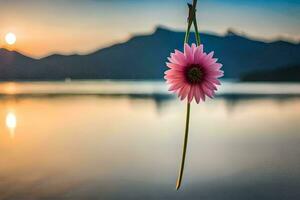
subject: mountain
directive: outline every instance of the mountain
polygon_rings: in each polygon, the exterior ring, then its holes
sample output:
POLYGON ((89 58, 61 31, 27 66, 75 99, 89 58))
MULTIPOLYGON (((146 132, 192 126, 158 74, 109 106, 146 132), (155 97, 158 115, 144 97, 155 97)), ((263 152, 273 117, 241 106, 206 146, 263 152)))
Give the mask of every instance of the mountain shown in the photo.
POLYGON ((259 81, 278 82, 300 82, 300 65, 296 66, 295 64, 295 66, 291 66, 280 68, 274 69, 262 70, 258 71, 250 72, 246 74, 241 77, 241 81, 253 82, 253 81, 257 82, 259 81))
MULTIPOLYGON (((18 79, 25 80, 52 80, 69 78, 76 79, 162 79, 164 70, 166 70, 165 63, 171 51, 175 49, 182 49, 183 43, 184 33, 173 31, 158 26, 152 34, 138 35, 134 36, 126 42, 107 47, 86 55, 53 55, 40 59, 32 59, 14 51, 8 51, 4 49, 0 49, 0 80, 14 80, 18 79)), ((201 40, 205 47, 205 51, 215 51, 215 55, 219 58, 219 62, 223 63, 226 78, 239 78, 242 74, 263 69, 272 69, 284 66, 300 64, 300 45, 282 41, 269 42, 257 41, 230 31, 224 37, 206 33, 201 33, 201 40)), ((193 36, 190 42, 195 42, 193 36)))

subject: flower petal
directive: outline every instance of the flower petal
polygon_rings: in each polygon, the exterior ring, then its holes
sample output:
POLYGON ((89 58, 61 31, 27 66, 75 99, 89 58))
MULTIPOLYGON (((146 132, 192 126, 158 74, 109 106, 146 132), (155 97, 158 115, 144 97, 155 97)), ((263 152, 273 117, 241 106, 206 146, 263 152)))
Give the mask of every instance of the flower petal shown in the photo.
POLYGON ((184 47, 184 54, 186 58, 186 60, 188 64, 192 64, 194 61, 194 57, 192 49, 188 44, 185 44, 184 47))
POLYGON ((191 86, 188 96, 188 102, 190 103, 192 101, 195 94, 194 95, 195 91, 195 87, 197 86, 191 86))
POLYGON ((174 91, 179 89, 183 87, 184 85, 185 84, 178 82, 180 83, 173 84, 170 86, 169 91, 174 91))
POLYGON ((181 52, 177 50, 175 50, 175 53, 173 55, 174 59, 178 62, 178 64, 183 66, 187 64, 187 61, 185 55, 181 52))
POLYGON ((202 88, 206 96, 211 97, 209 98, 213 98, 213 93, 214 95, 213 90, 211 90, 204 85, 202 85, 202 88))
POLYGON ((218 78, 223 76, 224 75, 223 71, 219 70, 215 71, 208 71, 206 72, 208 77, 209 76, 210 76, 218 78))
POLYGON ((214 54, 214 51, 213 51, 211 52, 207 55, 208 60, 209 59, 212 59, 214 54))
POLYGON ((201 98, 204 102, 205 100, 205 94, 203 90, 201 85, 200 84, 198 88, 200 95, 201 98))
POLYGON ((195 93, 195 99, 197 104, 200 103, 201 98, 200 91, 199 87, 197 85, 194 89, 195 93))
POLYGON ((184 70, 184 67, 178 64, 166 62, 167 67, 173 69, 180 70, 184 70))
POLYGON ((179 96, 181 97, 181 100, 185 99, 188 94, 190 89, 190 85, 186 85, 188 84, 185 85, 181 88, 179 92, 179 96))
POLYGON ((212 90, 217 90, 217 87, 213 84, 209 82, 205 81, 202 83, 202 84, 206 86, 208 88, 212 90))
POLYGON ((198 46, 194 53, 194 60, 195 64, 200 64, 202 58, 204 54, 203 51, 203 45, 199 45, 201 46, 198 46))
POLYGON ((219 69, 223 66, 222 64, 218 63, 213 63, 210 67, 210 68, 219 69))
POLYGON ((205 80, 212 83, 216 85, 221 85, 221 83, 218 79, 214 78, 206 78, 205 80))

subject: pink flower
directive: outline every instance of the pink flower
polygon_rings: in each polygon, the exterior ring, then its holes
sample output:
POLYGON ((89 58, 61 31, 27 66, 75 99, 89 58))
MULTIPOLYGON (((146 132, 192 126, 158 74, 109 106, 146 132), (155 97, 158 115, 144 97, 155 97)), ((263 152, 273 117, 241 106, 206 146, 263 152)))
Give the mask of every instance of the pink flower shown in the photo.
POLYGON ((220 85, 222 83, 217 79, 223 76, 223 72, 224 71, 220 70, 223 64, 217 63, 217 59, 213 57, 214 52, 207 54, 203 52, 203 45, 198 46, 197 48, 195 44, 190 45, 186 44, 184 46, 184 53, 183 53, 175 49, 175 53, 171 53, 171 57, 168 58, 169 62, 166 63, 169 68, 165 73, 165 78, 168 85, 169 83, 169 90, 177 93, 181 100, 188 98, 188 102, 191 102, 194 98, 198 104, 201 99, 205 101, 206 96, 213 98, 217 89, 216 85, 220 85))

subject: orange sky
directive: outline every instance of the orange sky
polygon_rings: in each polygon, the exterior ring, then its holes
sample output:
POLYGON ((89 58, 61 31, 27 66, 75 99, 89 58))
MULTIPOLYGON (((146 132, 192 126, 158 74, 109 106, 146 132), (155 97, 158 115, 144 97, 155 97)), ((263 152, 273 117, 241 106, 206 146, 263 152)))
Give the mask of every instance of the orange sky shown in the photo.
MULTIPOLYGON (((40 1, 32 0, 21 1, 15 0, 0 0, 0 47, 8 48, 4 40, 5 35, 9 32, 15 33, 17 37, 17 41, 15 45, 8 47, 12 50, 17 50, 27 55, 38 58, 54 53, 70 54, 73 53, 87 53, 108 45, 128 39, 131 35, 151 32, 157 25, 161 24, 174 29, 183 30, 185 29, 187 11, 186 4, 187 1, 179 0, 167 0, 163 1, 155 0, 127 0, 117 1, 95 0, 68 0, 60 1, 38 0, 40 1)), ((201 0, 199 2, 198 19, 200 30, 214 32, 220 34, 224 34, 229 27, 245 33, 251 36, 268 40, 280 37, 284 37, 290 40, 300 41, 300 0, 276 0, 271 2, 267 1, 249 0, 242 1, 232 0, 201 0)))
POLYGON ((75 52, 78 53, 85 53, 96 49, 102 46, 106 46, 115 42, 122 41, 128 38, 127 34, 122 35, 114 34, 108 34, 105 30, 91 31, 84 32, 84 30, 73 28, 69 28, 68 33, 70 34, 66 34, 66 31, 62 28, 50 28, 46 26, 42 25, 33 25, 29 23, 19 22, 14 24, 16 25, 14 27, 10 27, 1 30, 0 35, 0 47, 6 48, 10 50, 16 50, 28 55, 36 57, 43 56, 48 54, 57 52, 67 54, 75 52), (14 45, 8 45, 5 40, 5 36, 9 32, 16 34, 17 40, 14 45))

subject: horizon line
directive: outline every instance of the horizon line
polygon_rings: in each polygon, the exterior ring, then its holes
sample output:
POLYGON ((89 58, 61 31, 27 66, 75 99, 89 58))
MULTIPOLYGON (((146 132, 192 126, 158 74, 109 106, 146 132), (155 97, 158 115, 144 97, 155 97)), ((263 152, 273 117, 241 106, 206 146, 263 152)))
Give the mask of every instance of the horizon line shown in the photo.
MULTIPOLYGON (((185 30, 173 28, 163 25, 157 25, 150 31, 143 32, 131 34, 129 38, 124 40, 120 42, 116 42, 102 47, 101 46, 89 51, 83 52, 77 51, 75 50, 69 53, 65 53, 57 51, 52 52, 45 54, 47 55, 40 56, 36 56, 32 55, 22 52, 22 50, 5 48, 6 47, 0 47, 0 50, 3 49, 10 52, 15 52, 20 54, 26 57, 36 60, 40 60, 53 56, 83 56, 92 54, 103 49, 112 47, 112 46, 125 43, 136 37, 141 36, 146 36, 154 34, 157 30, 161 29, 167 31, 182 33, 186 32, 185 31, 185 30)), ((231 35, 231 34, 248 39, 249 40, 261 42, 265 43, 284 42, 289 43, 295 45, 299 45, 300 43, 300 39, 296 40, 282 36, 278 36, 271 39, 267 39, 260 37, 256 36, 252 36, 248 34, 243 31, 240 31, 234 28, 229 27, 226 32, 222 34, 212 31, 206 30, 200 31, 200 34, 213 35, 211 36, 221 37, 225 37, 231 35)), ((195 31, 190 31, 193 32, 195 31)))

